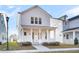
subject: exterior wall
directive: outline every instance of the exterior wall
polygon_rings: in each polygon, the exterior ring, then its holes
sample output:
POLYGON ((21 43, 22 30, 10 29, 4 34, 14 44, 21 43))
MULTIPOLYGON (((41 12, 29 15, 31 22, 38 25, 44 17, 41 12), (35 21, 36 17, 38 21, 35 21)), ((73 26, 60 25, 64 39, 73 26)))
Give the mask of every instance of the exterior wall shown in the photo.
POLYGON ((22 13, 21 16, 21 25, 31 25, 44 26, 50 26, 50 18, 45 12, 40 9, 41 8, 35 7, 37 8, 34 8, 30 10, 27 12, 22 13), (31 24, 31 17, 38 17, 42 18, 42 24, 31 24))
POLYGON ((64 38, 63 42, 66 44, 74 44, 75 37, 76 38, 77 38, 79 42, 79 31, 73 30, 75 31, 67 32, 66 32, 62 35, 65 35, 64 38), (67 35, 69 36, 68 40, 66 36, 67 35))
POLYGON ((76 36, 75 34, 76 38, 78 38, 79 41, 79 31, 76 31, 76 36))
POLYGON ((63 30, 69 29, 69 21, 68 20, 64 20, 63 22, 63 26, 62 24, 63 27, 63 30))
POLYGON ((79 27, 79 18, 75 20, 69 22, 69 28, 72 28, 79 27))
POLYGON ((51 19, 51 26, 53 27, 57 27, 55 31, 56 32, 55 36, 55 40, 54 37, 54 33, 55 32, 51 31, 51 39, 53 39, 53 41, 57 41, 62 43, 63 41, 63 34, 62 33, 63 29, 63 25, 61 24, 63 24, 61 20, 53 19, 51 19), (53 35, 52 36, 52 34, 53 34, 53 35))
POLYGON ((6 26, 7 28, 6 23, 6 15, 1 13, 0 18, 0 42, 5 43, 6 41, 6 26))
POLYGON ((63 39, 64 39, 63 42, 65 44, 74 44, 73 33, 74 32, 70 32, 68 33, 64 33, 63 36, 64 36, 63 39), (69 38, 67 40, 66 35, 69 35, 69 38))
POLYGON ((21 42, 28 42, 28 41, 32 42, 31 37, 30 29, 26 29, 24 30, 23 31, 23 41, 21 42), (24 32, 26 32, 26 36, 24 36, 24 32))
POLYGON ((63 21, 63 30, 69 29, 70 28, 74 28, 79 27, 79 18, 77 18, 77 19, 69 21, 67 20, 63 21))
POLYGON ((18 38, 17 42, 22 42, 22 37, 23 33, 22 32, 21 21, 21 14, 18 13, 17 15, 16 26, 18 34, 18 38))
MULTIPOLYGON (((63 42, 66 44, 74 44, 74 39, 77 38, 79 39, 79 33, 75 30, 71 30, 73 31, 69 30, 69 32, 64 31, 66 32, 63 33, 63 37, 64 35, 66 36, 68 34, 69 35, 69 39, 66 39, 66 37, 64 37, 63 38, 63 42), (72 33, 75 31, 75 34, 72 33)), ((73 28, 79 27, 79 18, 75 19, 70 21, 68 20, 63 21, 63 30, 65 30, 73 28), (65 24, 65 22, 66 22, 66 23, 65 24)))

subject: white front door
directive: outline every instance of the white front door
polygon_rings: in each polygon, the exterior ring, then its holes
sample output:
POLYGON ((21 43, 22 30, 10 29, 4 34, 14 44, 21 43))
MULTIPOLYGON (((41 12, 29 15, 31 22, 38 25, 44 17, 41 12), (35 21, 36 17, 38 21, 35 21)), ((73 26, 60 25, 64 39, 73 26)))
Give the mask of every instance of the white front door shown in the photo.
POLYGON ((33 43, 34 43, 38 44, 39 42, 38 35, 38 31, 33 31, 32 34, 33 43))

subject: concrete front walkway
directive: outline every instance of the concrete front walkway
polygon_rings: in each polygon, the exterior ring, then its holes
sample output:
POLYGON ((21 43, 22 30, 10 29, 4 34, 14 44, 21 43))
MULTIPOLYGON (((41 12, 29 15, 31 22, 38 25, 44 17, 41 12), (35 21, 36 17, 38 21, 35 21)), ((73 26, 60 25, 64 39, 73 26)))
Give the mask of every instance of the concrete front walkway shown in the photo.
POLYGON ((48 50, 50 49, 42 45, 31 45, 34 47, 38 50, 48 50))

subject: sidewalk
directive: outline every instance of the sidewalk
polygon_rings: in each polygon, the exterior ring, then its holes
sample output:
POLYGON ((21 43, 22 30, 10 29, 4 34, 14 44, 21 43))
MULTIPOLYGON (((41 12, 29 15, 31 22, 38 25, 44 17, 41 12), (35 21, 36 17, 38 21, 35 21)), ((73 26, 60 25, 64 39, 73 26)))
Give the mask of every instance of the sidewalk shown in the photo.
POLYGON ((31 45, 34 47, 38 50, 48 50, 50 49, 42 45, 31 45))
POLYGON ((53 49, 43 50, 22 50, 10 51, 0 51, 0 53, 34 53, 37 52, 35 53, 42 52, 53 52, 58 51, 62 51, 75 50, 79 50, 79 48, 57 48, 53 49))

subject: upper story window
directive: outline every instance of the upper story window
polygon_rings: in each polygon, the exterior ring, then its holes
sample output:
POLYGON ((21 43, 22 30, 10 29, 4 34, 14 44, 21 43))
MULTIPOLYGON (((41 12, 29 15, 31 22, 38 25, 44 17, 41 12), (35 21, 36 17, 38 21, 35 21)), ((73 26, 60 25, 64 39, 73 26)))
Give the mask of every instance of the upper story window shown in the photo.
POLYGON ((34 24, 34 17, 31 17, 31 24, 34 24))
POLYGON ((43 23, 42 22, 40 17, 39 20, 39 24, 43 23))
POLYGON ((31 24, 42 24, 42 19, 38 17, 31 17, 31 24))
POLYGON ((36 16, 35 19, 35 24, 38 24, 38 20, 36 16))

